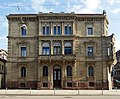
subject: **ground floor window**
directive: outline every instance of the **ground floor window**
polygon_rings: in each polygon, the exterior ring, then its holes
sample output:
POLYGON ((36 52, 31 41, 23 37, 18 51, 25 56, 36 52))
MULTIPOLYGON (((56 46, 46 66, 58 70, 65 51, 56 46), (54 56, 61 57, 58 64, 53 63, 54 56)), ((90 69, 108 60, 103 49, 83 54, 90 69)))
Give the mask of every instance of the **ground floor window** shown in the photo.
POLYGON ((21 88, 22 87, 25 87, 25 83, 20 83, 21 88))
POLYGON ((94 87, 94 82, 89 82, 89 87, 94 87))
POLYGON ((72 87, 72 82, 68 82, 67 85, 67 87, 72 87))

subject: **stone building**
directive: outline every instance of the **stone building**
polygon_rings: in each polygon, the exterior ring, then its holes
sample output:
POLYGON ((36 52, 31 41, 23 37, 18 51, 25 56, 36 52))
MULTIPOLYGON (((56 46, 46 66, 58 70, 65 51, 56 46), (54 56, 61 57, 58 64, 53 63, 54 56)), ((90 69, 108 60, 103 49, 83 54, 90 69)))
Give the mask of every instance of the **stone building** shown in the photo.
POLYGON ((120 89, 120 51, 119 49, 116 53, 116 59, 117 61, 113 68, 113 79, 114 87, 119 87, 120 89))
POLYGON ((68 13, 60 12, 62 13, 55 13, 51 12, 49 13, 43 13, 41 12, 37 14, 11 14, 7 16, 9 26, 8 41, 8 52, 7 75, 7 88, 24 88, 47 89, 52 89, 56 88, 67 89, 102 89, 102 88, 106 89, 111 88, 111 80, 110 76, 111 72, 111 67, 114 61, 114 34, 108 36, 108 19, 106 15, 105 11, 101 14, 75 14, 74 12, 68 13))
POLYGON ((0 50, 0 89, 7 87, 6 86, 6 68, 7 56, 7 52, 5 50, 1 49, 0 50))

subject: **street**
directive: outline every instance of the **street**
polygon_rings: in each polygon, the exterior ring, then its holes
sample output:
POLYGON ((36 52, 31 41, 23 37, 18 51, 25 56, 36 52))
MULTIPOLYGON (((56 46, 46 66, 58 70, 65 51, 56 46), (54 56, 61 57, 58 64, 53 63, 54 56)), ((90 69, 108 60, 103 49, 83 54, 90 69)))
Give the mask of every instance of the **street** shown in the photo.
POLYGON ((118 96, 16 96, 13 95, 9 96, 0 96, 0 99, 49 99, 47 98, 52 99, 119 99, 120 97, 118 96))

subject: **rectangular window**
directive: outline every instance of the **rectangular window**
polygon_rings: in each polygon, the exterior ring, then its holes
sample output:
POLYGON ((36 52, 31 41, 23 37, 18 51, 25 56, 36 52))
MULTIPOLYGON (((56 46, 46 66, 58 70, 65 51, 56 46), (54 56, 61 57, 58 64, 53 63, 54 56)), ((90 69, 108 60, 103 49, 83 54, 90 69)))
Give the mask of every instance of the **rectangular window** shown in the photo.
POLYGON ((49 55, 50 53, 49 47, 43 47, 43 55, 49 55))
POLYGON ((72 50, 71 47, 65 47, 65 52, 64 50, 65 54, 72 54, 72 50))
POLYGON ((58 25, 58 35, 61 35, 60 25, 59 27, 58 25))
POLYGON ((71 26, 69 26, 69 34, 72 34, 71 26))
POLYGON ((54 35, 56 35, 56 26, 54 26, 54 35))
POLYGON ((67 87, 72 87, 72 82, 68 82, 67 85, 67 87))
POLYGON ((27 51, 26 47, 21 47, 21 57, 26 57, 27 51))
POLYGON ((87 50, 88 56, 88 57, 92 57, 93 55, 93 46, 88 46, 87 50))
POLYGON ((49 26, 43 26, 43 35, 49 35, 50 34, 50 30, 49 26))
POLYGON ((43 87, 48 87, 48 83, 43 83, 43 87))
POLYGON ((87 34, 89 35, 93 35, 93 28, 92 27, 88 27, 87 30, 87 34))
POLYGON ((67 34, 67 26, 65 26, 65 34, 67 34))
POLYGON ((45 35, 45 27, 43 25, 43 35, 45 35))
POLYGON ((71 26, 65 26, 65 35, 71 35, 72 34, 72 30, 71 26))
POLYGON ((61 35, 61 27, 62 26, 56 25, 53 27, 54 31, 54 35, 61 35))
POLYGON ((60 55, 61 53, 60 46, 55 46, 54 49, 54 55, 60 55))
POLYGON ((45 34, 49 35, 50 34, 50 30, 48 25, 46 28, 48 30, 46 31, 47 33, 45 34))
POLYGON ((94 87, 94 82, 89 82, 89 87, 94 87))
POLYGON ((21 88, 22 87, 25 87, 25 83, 20 83, 21 88))

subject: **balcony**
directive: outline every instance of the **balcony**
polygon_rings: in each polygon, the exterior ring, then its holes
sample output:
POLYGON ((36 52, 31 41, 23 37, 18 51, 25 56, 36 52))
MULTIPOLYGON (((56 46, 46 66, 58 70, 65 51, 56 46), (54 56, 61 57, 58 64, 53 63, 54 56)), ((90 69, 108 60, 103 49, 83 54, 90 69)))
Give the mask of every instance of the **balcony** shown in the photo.
POLYGON ((41 60, 75 60, 76 56, 72 54, 70 55, 48 55, 50 56, 46 55, 40 55, 39 58, 41 60))

